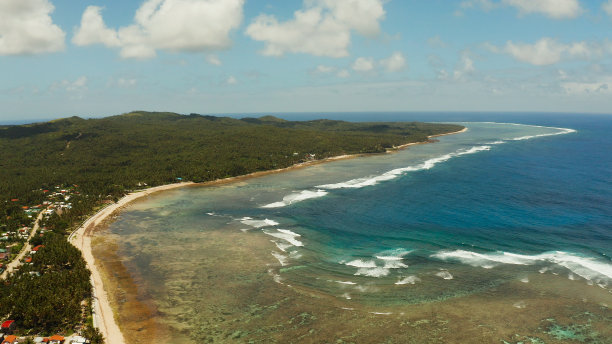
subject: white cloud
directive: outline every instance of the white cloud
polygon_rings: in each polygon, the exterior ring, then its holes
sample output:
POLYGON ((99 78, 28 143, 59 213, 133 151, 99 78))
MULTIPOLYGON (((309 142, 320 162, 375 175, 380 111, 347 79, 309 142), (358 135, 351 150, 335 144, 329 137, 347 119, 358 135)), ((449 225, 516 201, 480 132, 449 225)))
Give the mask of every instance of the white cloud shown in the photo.
POLYGON ((493 2, 490 0, 468 0, 460 2, 460 6, 461 8, 466 9, 474 8, 478 7, 486 11, 488 11, 497 7, 497 4, 493 2))
POLYGON ((225 84, 228 85, 233 85, 237 84, 238 81, 237 80, 234 76, 230 76, 225 80, 225 84))
POLYGON ((612 0, 609 0, 609 1, 603 4, 602 3, 602 8, 612 19, 612 0))
POLYGON ((372 58, 359 57, 352 65, 352 69, 358 72, 368 72, 373 70, 375 62, 372 58))
POLYGON ((344 69, 341 70, 337 72, 339 73, 335 74, 340 78, 346 78, 350 77, 350 72, 348 70, 344 69))
POLYGON ((222 63, 220 59, 215 55, 207 55, 206 57, 206 61, 211 64, 218 66, 222 65, 222 63))
POLYGON ((83 46, 95 44, 102 44, 108 47, 121 47, 120 55, 124 58, 150 58, 156 56, 157 49, 175 52, 197 52, 216 51, 226 49, 231 46, 230 32, 238 27, 242 21, 244 0, 147 0, 136 11, 133 24, 115 30, 107 27, 100 14, 101 7, 89 6, 84 12, 81 23, 77 29, 72 41, 77 45, 83 46))
MULTIPOLYGON (((535 13, 542 14, 551 18, 558 19, 563 19, 574 18, 585 12, 580 4, 579 0, 502 0, 498 3, 491 0, 467 0, 460 3, 460 9, 480 8, 485 11, 489 11, 504 6, 510 6, 516 8, 522 15, 535 13)), ((463 14, 461 10, 455 13, 459 15, 463 14)))
POLYGON ((247 28, 246 34, 254 40, 265 42, 265 47, 262 52, 263 55, 272 56, 281 56, 287 53, 304 53, 317 56, 338 57, 348 56, 348 48, 350 44, 352 31, 355 31, 366 37, 374 37, 380 33, 379 21, 384 20, 385 12, 383 6, 383 0, 304 0, 304 8, 295 12, 293 19, 280 23, 275 16, 262 14, 256 18, 247 28))
POLYGON ((101 15, 102 7, 94 6, 88 6, 82 16, 80 28, 75 34, 72 39, 72 42, 77 45, 86 45, 91 44, 90 42, 100 43, 107 46, 116 47, 122 46, 116 31, 109 28, 105 24, 101 15))
POLYGON ((328 74, 333 72, 337 69, 334 67, 322 65, 318 65, 315 70, 316 73, 321 74, 328 74))
MULTIPOLYGON (((474 63, 473 65, 473 60, 469 57, 468 53, 463 53, 460 61, 454 71, 453 74, 454 79, 457 80, 461 79, 467 75, 472 74, 475 70, 474 63)), ((438 76, 447 74, 442 70, 438 76)))
POLYGON ((612 94, 612 78, 607 80, 600 81, 594 82, 566 82, 561 84, 562 87, 567 94, 575 95, 594 94, 612 94))
POLYGON ((119 78, 117 81, 117 85, 121 87, 132 87, 136 85, 137 84, 137 80, 135 79, 131 79, 119 78))
POLYGON ((381 60, 380 63, 388 72, 396 72, 402 70, 406 67, 406 62, 405 58, 402 53, 398 52, 394 52, 389 58, 381 60))
POLYGON ((574 18, 581 14, 583 11, 578 0, 503 0, 503 3, 514 7, 518 9, 520 13, 524 14, 539 13, 555 19, 574 18))
POLYGON ((435 48, 446 48, 448 45, 443 41, 439 35, 435 35, 437 36, 430 37, 427 41, 427 43, 430 47, 435 48))
POLYGON ((58 82, 54 82, 50 87, 52 91, 59 90, 64 90, 68 92, 75 92, 87 90, 88 77, 82 76, 73 81, 65 80, 58 82))
POLYGON ((604 49, 606 44, 599 44, 583 42, 576 42, 569 44, 560 43, 553 39, 549 38, 543 38, 533 44, 515 43, 509 40, 503 49, 499 49, 494 47, 490 48, 495 52, 504 52, 509 54, 519 61, 539 66, 555 64, 559 62, 565 57, 581 59, 589 59, 602 56, 605 52, 604 49))
POLYGON ((0 55, 23 55, 44 53, 62 51, 65 46, 65 33, 61 28, 54 24, 50 15, 54 10, 53 4, 48 0, 0 0, 0 55))

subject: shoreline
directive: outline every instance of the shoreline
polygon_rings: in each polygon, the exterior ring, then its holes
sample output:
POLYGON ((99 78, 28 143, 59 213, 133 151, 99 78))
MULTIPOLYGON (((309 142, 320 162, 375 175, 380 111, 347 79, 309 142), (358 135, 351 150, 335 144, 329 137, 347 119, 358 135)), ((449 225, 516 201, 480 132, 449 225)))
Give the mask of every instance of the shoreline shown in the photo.
MULTIPOLYGON (((68 241, 81 251, 88 267, 91 272, 91 279, 93 291, 93 313, 94 323, 105 338, 106 343, 121 344, 127 344, 119 326, 110 302, 108 293, 105 289, 101 272, 96 265, 96 260, 93 254, 92 245, 92 237, 96 228, 114 214, 134 202, 146 196, 156 193, 184 187, 202 187, 220 185, 293 170, 329 162, 365 156, 372 154, 346 154, 327 158, 299 163, 287 167, 272 170, 252 172, 244 175, 219 179, 200 183, 190 182, 167 184, 129 193, 123 197, 117 202, 104 207, 90 217, 68 237, 68 241)), ((465 132, 469 129, 466 127, 459 131, 428 136, 427 141, 410 143, 394 147, 385 153, 393 153, 413 145, 432 143, 431 138, 456 134, 465 132)))
POLYGON ((431 140, 432 138, 439 137, 456 134, 462 133, 468 131, 468 127, 464 127, 463 129, 458 131, 447 133, 432 135, 427 136, 427 141, 409 143, 402 145, 394 147, 391 149, 387 151, 387 153, 391 153, 397 151, 397 150, 401 150, 410 146, 424 144, 426 144, 436 142, 431 140))

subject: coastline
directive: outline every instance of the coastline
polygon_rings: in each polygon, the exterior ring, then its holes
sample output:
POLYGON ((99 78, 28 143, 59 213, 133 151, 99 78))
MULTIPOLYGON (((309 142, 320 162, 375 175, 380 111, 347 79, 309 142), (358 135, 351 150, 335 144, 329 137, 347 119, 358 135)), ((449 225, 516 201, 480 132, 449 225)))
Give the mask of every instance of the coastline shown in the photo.
MULTIPOLYGON (((114 214, 135 201, 155 193, 190 186, 196 186, 200 187, 207 186, 221 185, 244 180, 303 168, 328 162, 366 156, 371 154, 347 154, 299 163, 283 168, 272 170, 255 172, 244 175, 219 179, 201 183, 187 182, 168 184, 128 193, 117 202, 101 209, 88 219, 76 230, 69 236, 68 241, 77 247, 82 253, 87 265, 91 272, 91 278, 93 290, 93 296, 94 322, 104 337, 107 343, 120 344, 127 344, 119 326, 107 292, 104 287, 102 274, 96 263, 92 248, 92 237, 96 228, 114 214)), ((435 135, 430 135, 426 141, 409 143, 395 147, 386 153, 392 153, 406 148, 413 145, 432 143, 431 138, 461 133, 467 131, 467 126, 459 131, 435 135)))
POLYGON ((391 153, 397 151, 397 150, 401 150, 410 146, 424 144, 436 142, 431 140, 432 138, 444 136, 457 134, 462 133, 467 131, 469 129, 466 127, 462 128, 464 129, 455 132, 445 133, 443 134, 429 135, 427 141, 409 143, 402 145, 394 147, 391 149, 387 151, 387 153, 391 153))

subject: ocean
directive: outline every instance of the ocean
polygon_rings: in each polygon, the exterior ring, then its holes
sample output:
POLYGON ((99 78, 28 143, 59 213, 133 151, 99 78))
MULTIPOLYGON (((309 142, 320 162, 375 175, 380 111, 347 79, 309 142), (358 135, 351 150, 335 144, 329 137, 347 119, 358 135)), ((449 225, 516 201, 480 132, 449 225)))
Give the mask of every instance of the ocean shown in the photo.
POLYGON ((365 342, 383 335, 392 342, 402 342, 402 335, 417 342, 434 342, 441 330, 441 342, 463 342, 467 332, 474 342, 585 342, 611 342, 612 258, 612 116, 568 114, 402 114, 398 113, 348 114, 295 114, 289 119, 321 117, 360 121, 421 120, 463 124, 467 132, 437 138, 435 143, 412 146, 396 153, 342 160, 212 187, 191 187, 158 194, 129 207, 99 236, 97 250, 102 260, 112 261, 101 252, 109 241, 117 245, 115 262, 119 261, 138 290, 136 298, 150 306, 148 318, 167 325, 164 336, 182 336, 185 343, 201 340, 249 342, 274 338, 280 342, 304 332, 303 342, 346 338, 339 334, 350 333, 365 342), (380 324, 368 334, 359 323, 309 320, 310 329, 332 328, 336 331, 309 333, 283 326, 271 332, 258 332, 252 327, 267 328, 308 308, 319 302, 315 309, 301 313, 323 319, 326 312, 359 312, 394 322, 393 331, 380 324), (413 337, 398 330, 402 321, 421 316, 431 328, 413 337), (477 308, 478 320, 452 316, 460 302, 466 307, 488 304, 477 308), (253 321, 250 310, 267 303, 278 307, 253 321), (222 322, 210 315, 231 304, 222 322), (277 293, 270 297, 260 289, 273 285, 277 293), (496 330, 481 332, 488 320, 496 330), (277 303, 288 298, 294 300, 290 306, 277 303), (577 313, 593 315, 577 319, 577 313))

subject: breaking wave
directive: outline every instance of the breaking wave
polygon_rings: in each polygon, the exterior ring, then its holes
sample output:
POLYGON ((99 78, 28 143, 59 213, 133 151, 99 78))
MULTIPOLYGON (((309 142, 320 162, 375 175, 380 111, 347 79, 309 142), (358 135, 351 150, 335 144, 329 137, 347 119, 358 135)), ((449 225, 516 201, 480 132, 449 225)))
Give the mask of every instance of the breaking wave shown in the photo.
POLYGON ((253 219, 250 217, 246 217, 239 219, 239 221, 244 224, 255 228, 259 228, 278 225, 279 223, 273 220, 267 219, 261 220, 257 220, 253 219))
POLYGON ((478 152, 490 150, 492 146, 486 145, 479 146, 475 146, 468 149, 461 149, 451 153, 445 154, 441 156, 429 159, 422 163, 417 165, 394 169, 381 175, 354 179, 349 181, 332 184, 317 185, 317 188, 324 189, 360 188, 368 186, 372 186, 378 184, 379 182, 391 180, 396 178, 407 172, 410 172, 431 169, 439 163, 447 161, 454 157, 477 153, 478 152))
POLYGON ((307 190, 303 190, 303 191, 285 196, 282 201, 272 203, 262 206, 262 208, 275 208, 284 207, 296 203, 309 199, 322 197, 328 194, 328 192, 324 190, 319 190, 313 191, 307 190))
MULTIPOLYGON (((525 265, 533 265, 539 263, 548 263, 563 267, 571 271, 572 273, 590 281, 594 281, 600 284, 607 285, 612 281, 612 264, 608 262, 604 262, 590 257, 585 257, 566 252, 560 251, 547 252, 535 255, 525 255, 506 252, 480 253, 462 250, 456 250, 454 251, 440 251, 430 256, 433 258, 444 260, 455 260, 472 266, 485 268, 489 269, 502 264, 525 265)), ((544 273, 549 269, 543 268, 544 273)))
POLYGON ((275 238, 283 240, 294 246, 304 246, 302 242, 296 238, 302 237, 301 236, 301 235, 286 229, 278 229, 275 231, 271 231, 263 230, 264 233, 275 238))

